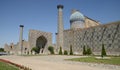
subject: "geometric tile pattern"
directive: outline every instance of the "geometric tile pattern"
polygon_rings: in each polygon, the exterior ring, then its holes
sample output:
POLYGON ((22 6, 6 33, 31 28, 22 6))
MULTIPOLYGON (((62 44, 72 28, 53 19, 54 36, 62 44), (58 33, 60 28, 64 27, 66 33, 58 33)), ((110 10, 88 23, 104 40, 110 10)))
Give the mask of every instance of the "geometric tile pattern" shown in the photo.
POLYGON ((100 54, 101 50, 102 43, 103 44, 105 44, 106 52, 107 50, 108 54, 114 54, 114 52, 117 56, 117 54, 120 55, 120 22, 116 23, 114 23, 102 25, 92 27, 88 28, 80 29, 74 29, 64 30, 64 49, 69 51, 69 48, 71 44, 73 48, 74 53, 75 52, 82 53, 82 49, 84 48, 81 48, 85 45, 86 46, 91 47, 91 48, 95 55, 96 54, 100 54))

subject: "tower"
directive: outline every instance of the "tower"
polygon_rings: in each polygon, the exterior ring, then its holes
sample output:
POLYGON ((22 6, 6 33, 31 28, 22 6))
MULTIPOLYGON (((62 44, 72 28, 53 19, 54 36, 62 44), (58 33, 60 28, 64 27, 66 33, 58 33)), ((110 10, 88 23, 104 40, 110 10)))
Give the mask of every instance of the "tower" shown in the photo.
POLYGON ((63 29, 64 31, 63 22, 63 14, 62 9, 63 11, 63 5, 57 5, 58 13, 58 27, 57 40, 57 47, 61 47, 59 46, 63 47, 63 29))
POLYGON ((21 25, 20 26, 20 31, 19 44, 20 52, 18 52, 22 54, 23 50, 22 52, 23 48, 23 27, 25 26, 21 25))

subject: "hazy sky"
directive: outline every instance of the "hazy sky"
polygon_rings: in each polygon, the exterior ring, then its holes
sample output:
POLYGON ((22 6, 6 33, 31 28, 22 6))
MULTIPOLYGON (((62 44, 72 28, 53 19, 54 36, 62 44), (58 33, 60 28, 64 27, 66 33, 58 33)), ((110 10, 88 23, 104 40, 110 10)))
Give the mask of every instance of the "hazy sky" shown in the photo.
POLYGON ((72 9, 76 9, 78 10, 85 15, 95 20, 99 21, 103 24, 110 22, 112 22, 120 20, 120 0, 0 0, 0 47, 3 47, 5 43, 10 44, 11 42, 16 43, 19 41, 19 25, 22 24, 24 25, 24 35, 23 39, 28 40, 28 37, 29 29, 34 29, 48 32, 52 32, 53 34, 53 42, 55 42, 55 34, 57 31, 57 15, 58 13, 56 5, 60 4, 64 5, 63 14, 64 25, 64 29, 69 29, 70 25, 69 20, 71 12, 72 9))

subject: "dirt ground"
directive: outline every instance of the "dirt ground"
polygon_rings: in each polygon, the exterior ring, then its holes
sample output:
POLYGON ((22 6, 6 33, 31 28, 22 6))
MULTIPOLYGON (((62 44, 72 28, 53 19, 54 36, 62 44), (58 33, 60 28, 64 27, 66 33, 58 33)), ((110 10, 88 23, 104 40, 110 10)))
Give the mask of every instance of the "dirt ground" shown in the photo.
POLYGON ((65 61, 64 59, 76 58, 81 57, 85 57, 83 56, 65 56, 55 55, 39 56, 19 56, 11 55, 9 56, 0 56, 0 58, 8 60, 18 64, 20 64, 30 68, 33 70, 119 70, 120 68, 120 66, 108 65, 101 64, 85 63, 81 62, 65 61))

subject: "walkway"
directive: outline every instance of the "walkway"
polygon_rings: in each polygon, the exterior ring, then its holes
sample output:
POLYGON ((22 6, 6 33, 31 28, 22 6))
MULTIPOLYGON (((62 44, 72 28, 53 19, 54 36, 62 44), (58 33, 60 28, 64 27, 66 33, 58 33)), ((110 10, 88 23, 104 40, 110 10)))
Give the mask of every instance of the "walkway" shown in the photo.
POLYGON ((11 56, 0 56, 0 58, 8 60, 13 62, 19 64, 29 67, 33 70, 119 70, 120 68, 120 66, 107 65, 101 64, 84 63, 80 62, 66 61, 63 59, 68 59, 73 58, 84 57, 82 56, 65 56, 55 55, 41 56, 17 56, 13 55, 11 56))

